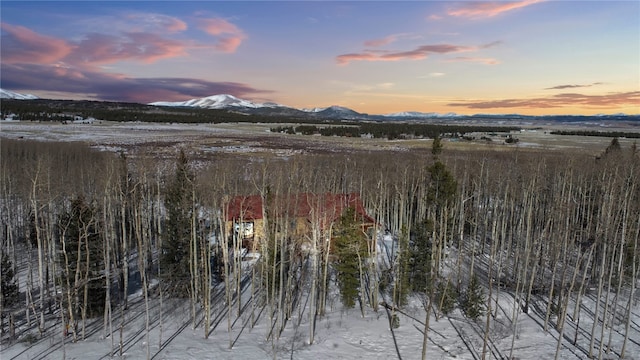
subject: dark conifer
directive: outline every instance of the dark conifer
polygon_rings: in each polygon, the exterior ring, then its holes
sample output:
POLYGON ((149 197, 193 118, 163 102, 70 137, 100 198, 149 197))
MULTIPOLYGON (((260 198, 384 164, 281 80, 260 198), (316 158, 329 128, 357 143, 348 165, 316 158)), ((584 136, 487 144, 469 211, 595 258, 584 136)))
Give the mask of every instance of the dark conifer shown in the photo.
POLYGON ((18 286, 16 282, 15 275, 12 262, 7 254, 3 252, 1 258, 1 281, 2 303, 2 309, 12 306, 18 302, 18 286))
POLYGON ((343 304, 345 307, 352 308, 359 296, 360 280, 360 261, 367 253, 367 245, 365 236, 356 220, 354 208, 348 208, 342 216, 334 233, 334 247, 336 258, 334 262, 334 267, 337 272, 337 279, 343 304))
POLYGON ((194 211, 192 197, 194 186, 194 176, 185 153, 181 150, 178 157, 174 176, 167 185, 164 202, 167 217, 164 228, 162 248, 160 259, 160 276, 168 293, 174 296, 187 297, 190 283, 189 254, 189 247, 191 235, 191 219, 194 211))
POLYGON ((485 311, 485 305, 484 305, 486 301, 483 290, 476 277, 474 275, 470 281, 466 291, 461 302, 461 306, 465 316, 472 320, 476 320, 480 317, 484 315, 485 311))

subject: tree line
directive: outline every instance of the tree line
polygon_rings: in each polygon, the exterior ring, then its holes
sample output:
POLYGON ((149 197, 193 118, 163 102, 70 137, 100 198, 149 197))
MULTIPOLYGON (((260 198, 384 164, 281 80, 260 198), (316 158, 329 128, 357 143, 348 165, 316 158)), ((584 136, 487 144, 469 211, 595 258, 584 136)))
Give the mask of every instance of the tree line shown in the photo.
POLYGON ((557 131, 551 131, 550 134, 561 135, 565 135, 588 136, 602 137, 621 138, 640 138, 640 133, 634 132, 610 131, 581 130, 559 130, 557 131))
POLYGON ((463 125, 421 124, 398 122, 385 122, 383 123, 355 123, 348 125, 344 125, 336 126, 332 125, 318 126, 314 125, 282 126, 273 127, 269 131, 278 133, 312 135, 352 137, 363 137, 367 136, 375 138, 383 138, 391 140, 397 139, 418 138, 430 138, 443 137, 454 138, 467 137, 467 134, 476 133, 509 133, 513 131, 520 131, 519 127, 491 126, 463 125))

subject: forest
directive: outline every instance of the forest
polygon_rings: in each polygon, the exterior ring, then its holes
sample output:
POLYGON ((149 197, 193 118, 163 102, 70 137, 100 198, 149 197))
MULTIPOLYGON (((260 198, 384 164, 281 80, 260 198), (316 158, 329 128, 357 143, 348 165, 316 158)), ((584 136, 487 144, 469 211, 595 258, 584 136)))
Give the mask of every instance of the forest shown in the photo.
MULTIPOLYGON (((64 335, 53 340, 60 348, 99 332, 111 341, 111 356, 124 354, 127 344, 122 340, 132 288, 143 292, 147 358, 154 357, 149 333, 175 299, 188 303, 190 326, 206 339, 219 326, 231 330, 252 326, 260 315, 272 324, 266 340, 275 341, 302 306, 306 309, 305 340, 313 346, 318 324, 332 309, 328 299, 336 288, 341 305, 362 314, 389 311, 392 329, 406 306, 417 299, 424 309, 422 359, 432 350, 430 325, 457 310, 483 330, 476 358, 517 356, 515 345, 501 354, 492 343, 499 313, 498 294, 510 294, 514 305, 506 328, 516 340, 518 318, 534 309, 543 315, 543 330, 558 332, 556 359, 564 343, 588 342, 579 351, 590 357, 612 354, 623 358, 638 329, 631 316, 639 301, 636 290, 640 268, 640 155, 635 146, 623 149, 616 140, 597 158, 576 152, 531 150, 495 151, 450 151, 436 136, 430 152, 308 154, 258 160, 224 155, 203 155, 185 145, 170 159, 94 150, 85 144, 4 139, 1 143, 1 247, 2 269, 1 326, 3 347, 26 337, 33 343, 63 329, 64 335), (234 196, 258 195, 264 200, 286 198, 303 193, 313 195, 358 193, 369 215, 376 219, 373 228, 363 232, 352 209, 346 211, 328 227, 319 219, 311 219, 305 239, 295 238, 291 218, 271 208, 262 209, 265 231, 256 251, 260 254, 252 263, 239 235, 225 226, 226 203, 234 196), (579 341, 580 315, 588 311, 595 314, 591 330, 579 341), (581 298, 595 295, 595 308, 584 307, 581 298), (621 347, 611 346, 614 331, 624 340, 621 347), (377 245, 380 238, 391 239, 391 247, 384 249, 377 245), (149 311, 159 302, 159 312, 149 311)), ((238 339, 229 336, 230 349, 238 339)))

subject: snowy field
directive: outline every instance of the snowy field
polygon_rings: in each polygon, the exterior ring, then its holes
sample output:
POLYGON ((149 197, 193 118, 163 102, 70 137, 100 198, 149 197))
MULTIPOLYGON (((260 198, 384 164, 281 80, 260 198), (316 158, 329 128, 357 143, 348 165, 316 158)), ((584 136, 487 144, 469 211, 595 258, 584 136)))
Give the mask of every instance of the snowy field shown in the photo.
MULTIPOLYGON (((86 142, 96 148, 108 151, 122 151, 133 154, 146 150, 155 152, 168 150, 174 156, 177 148, 187 146, 204 153, 215 154, 226 153, 235 154, 288 156, 306 153, 323 153, 341 151, 389 151, 426 150, 430 149, 431 141, 422 139, 408 140, 393 140, 276 134, 269 131, 271 127, 276 127, 280 124, 227 123, 217 124, 168 124, 94 121, 90 123, 73 123, 67 124, 38 122, 0 121, 0 137, 7 138, 52 141, 86 142)), ((520 141, 515 145, 504 145, 504 137, 500 135, 493 137, 493 141, 477 140, 472 142, 466 141, 447 141, 447 148, 471 151, 480 149, 503 150, 526 149, 539 150, 584 151, 595 155, 603 151, 612 139, 606 137, 550 135, 550 131, 564 128, 556 124, 546 124, 544 128, 537 127, 514 134, 520 141)), ((612 127, 603 130, 610 131, 640 131, 638 128, 618 128, 612 127)), ((629 147, 636 139, 619 139, 623 147, 629 147)), ((580 127, 572 126, 569 129, 580 130, 580 127)))

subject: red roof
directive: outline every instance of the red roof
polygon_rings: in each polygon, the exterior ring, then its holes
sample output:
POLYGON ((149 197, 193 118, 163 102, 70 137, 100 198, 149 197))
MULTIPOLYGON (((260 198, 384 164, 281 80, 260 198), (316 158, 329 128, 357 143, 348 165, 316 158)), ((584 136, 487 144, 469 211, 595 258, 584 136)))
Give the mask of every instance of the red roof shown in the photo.
MULTIPOLYGON (((345 194, 328 193, 324 194, 316 194, 302 193, 289 196, 284 196, 272 198, 270 206, 278 217, 291 216, 297 218, 305 218, 312 221, 321 219, 323 223, 327 221, 332 222, 337 220, 343 213, 345 209, 352 207, 363 222, 372 223, 376 221, 366 213, 361 199, 359 195, 355 193, 345 194)), ((246 221, 262 219, 263 215, 262 207, 263 205, 262 197, 258 195, 251 195, 247 196, 237 196, 232 198, 227 204, 226 221, 230 221, 238 219, 246 221)))

